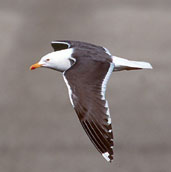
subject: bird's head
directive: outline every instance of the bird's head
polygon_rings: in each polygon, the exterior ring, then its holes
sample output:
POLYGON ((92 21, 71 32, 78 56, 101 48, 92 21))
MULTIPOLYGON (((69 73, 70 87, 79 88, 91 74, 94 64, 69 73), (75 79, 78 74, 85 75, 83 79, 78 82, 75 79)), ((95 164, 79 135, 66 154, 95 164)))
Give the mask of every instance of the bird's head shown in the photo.
POLYGON ((30 66, 30 70, 33 70, 40 67, 52 68, 56 66, 53 65, 55 64, 54 60, 53 56, 54 58, 53 53, 50 53, 46 55, 41 58, 40 61, 30 66))
POLYGON ((35 68, 43 67, 52 69, 62 72, 66 70, 71 67, 72 62, 73 63, 70 58, 73 52, 73 50, 72 49, 68 49, 66 50, 56 51, 48 54, 42 57, 39 62, 34 64, 31 67, 30 65, 30 70, 37 69, 35 68))

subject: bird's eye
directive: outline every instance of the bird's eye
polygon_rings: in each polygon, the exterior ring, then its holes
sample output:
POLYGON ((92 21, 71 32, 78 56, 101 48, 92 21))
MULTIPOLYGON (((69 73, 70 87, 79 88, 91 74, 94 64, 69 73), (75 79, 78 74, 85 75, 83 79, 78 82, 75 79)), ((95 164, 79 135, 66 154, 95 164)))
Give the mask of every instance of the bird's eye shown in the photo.
POLYGON ((46 59, 46 61, 50 61, 50 59, 46 59))

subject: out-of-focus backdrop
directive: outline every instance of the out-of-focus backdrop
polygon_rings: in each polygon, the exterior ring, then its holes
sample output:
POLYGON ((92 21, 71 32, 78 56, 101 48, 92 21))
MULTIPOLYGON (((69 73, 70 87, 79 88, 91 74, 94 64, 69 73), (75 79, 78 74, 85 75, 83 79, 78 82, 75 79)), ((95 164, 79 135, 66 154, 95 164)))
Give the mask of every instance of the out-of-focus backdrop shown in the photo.
POLYGON ((0 93, 0 172, 85 172, 89 171, 98 172, 102 172, 106 171, 111 172, 169 172, 171 167, 171 66, 171 0, 71 0, 31 0, 27 1, 15 0, 0 0, 0 93), (114 150, 115 154, 115 158, 114 162, 110 164, 106 162, 93 146, 84 132, 69 101, 67 89, 63 80, 61 73, 46 69, 40 69, 33 71, 29 71, 29 66, 39 60, 39 58, 52 50, 50 42, 56 39, 67 39, 84 41, 107 47, 112 54, 134 60, 141 60, 151 62, 155 70, 132 71, 126 72, 117 72, 113 74, 108 84, 107 97, 109 102, 113 125, 115 144, 114 150))

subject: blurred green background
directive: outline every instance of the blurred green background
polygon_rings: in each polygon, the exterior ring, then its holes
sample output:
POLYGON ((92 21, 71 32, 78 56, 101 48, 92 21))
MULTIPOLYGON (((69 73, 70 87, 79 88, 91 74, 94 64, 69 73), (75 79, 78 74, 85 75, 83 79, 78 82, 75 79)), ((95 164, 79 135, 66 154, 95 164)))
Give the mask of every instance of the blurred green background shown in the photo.
POLYGON ((171 0, 165 0, 47 0, 0 0, 0 38, 1 42, 0 51, 0 144, 0 172, 85 172, 89 171, 98 172, 169 172, 171 167, 171 80, 170 76, 171 72, 171 0), (110 164, 105 161, 93 146, 84 132, 69 101, 67 89, 63 80, 61 73, 45 69, 41 69, 33 71, 29 71, 29 66, 39 60, 41 56, 52 51, 50 44, 51 41, 57 39, 67 39, 84 41, 107 47, 112 54, 134 60, 141 60, 151 62, 155 70, 132 71, 126 72, 117 72, 113 74, 108 84, 107 97, 109 102, 113 125, 115 141, 115 158, 114 162, 110 164))

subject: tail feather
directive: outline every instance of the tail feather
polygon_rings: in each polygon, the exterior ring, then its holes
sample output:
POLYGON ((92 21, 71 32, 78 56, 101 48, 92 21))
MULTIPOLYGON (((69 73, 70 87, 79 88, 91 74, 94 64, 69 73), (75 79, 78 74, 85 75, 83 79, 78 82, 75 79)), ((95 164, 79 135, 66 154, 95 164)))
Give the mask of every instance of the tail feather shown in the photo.
POLYGON ((128 70, 132 70, 147 69, 152 69, 152 65, 150 63, 146 62, 137 61, 133 61, 118 57, 114 56, 113 57, 113 63, 115 64, 114 71, 128 70))

